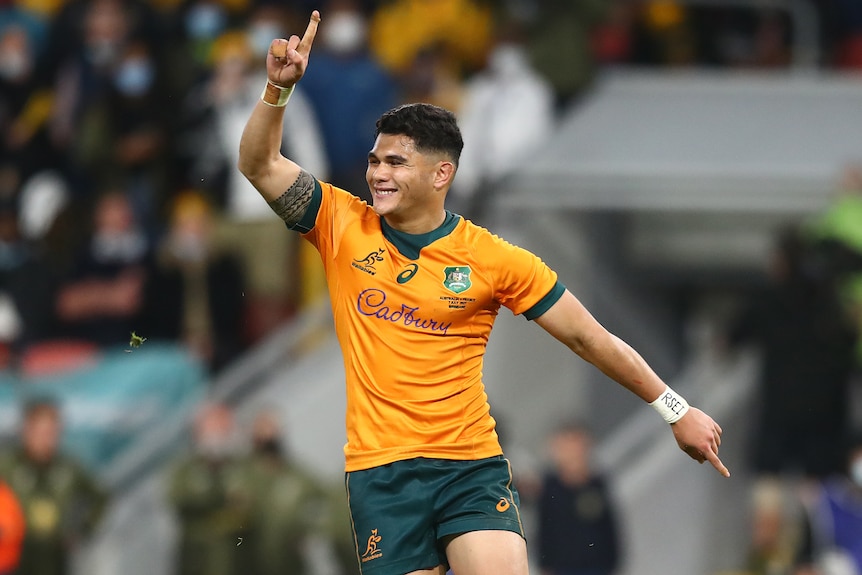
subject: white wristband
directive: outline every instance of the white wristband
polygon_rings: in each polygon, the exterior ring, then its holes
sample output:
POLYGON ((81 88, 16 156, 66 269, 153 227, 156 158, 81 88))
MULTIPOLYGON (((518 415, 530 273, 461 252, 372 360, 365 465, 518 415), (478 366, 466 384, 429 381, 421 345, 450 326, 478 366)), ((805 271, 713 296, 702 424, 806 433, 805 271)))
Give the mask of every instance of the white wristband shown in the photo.
POLYGON ((272 81, 268 80, 265 86, 260 98, 262 102, 272 107, 285 107, 294 89, 294 85, 286 88, 273 83, 272 81))
POLYGON ((671 424, 676 422, 684 416, 690 408, 686 400, 668 386, 657 399, 649 403, 663 418, 667 423, 671 424))

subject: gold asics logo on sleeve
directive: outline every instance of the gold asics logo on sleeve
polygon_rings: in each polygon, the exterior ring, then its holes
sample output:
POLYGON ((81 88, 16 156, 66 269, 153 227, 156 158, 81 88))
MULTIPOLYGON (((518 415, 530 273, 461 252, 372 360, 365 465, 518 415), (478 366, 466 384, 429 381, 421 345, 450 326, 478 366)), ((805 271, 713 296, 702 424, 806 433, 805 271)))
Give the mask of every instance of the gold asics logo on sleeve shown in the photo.
POLYGON ((501 513, 506 511, 510 508, 510 504, 508 500, 505 498, 500 498, 500 499, 496 505, 496 510, 501 513))

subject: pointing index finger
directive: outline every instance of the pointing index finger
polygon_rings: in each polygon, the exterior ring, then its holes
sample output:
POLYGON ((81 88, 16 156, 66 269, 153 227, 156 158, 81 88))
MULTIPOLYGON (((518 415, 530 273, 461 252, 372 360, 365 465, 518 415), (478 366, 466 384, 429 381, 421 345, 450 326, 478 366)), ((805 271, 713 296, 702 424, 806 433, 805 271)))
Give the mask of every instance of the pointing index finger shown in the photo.
POLYGON ((727 468, 721 461, 716 453, 713 452, 706 455, 706 458, 718 472, 725 477, 730 477, 730 472, 727 468))
POLYGON ((307 54, 309 53, 317 32, 318 26, 321 19, 320 14, 317 10, 314 10, 311 15, 307 28, 298 46, 297 51, 303 54, 307 54))

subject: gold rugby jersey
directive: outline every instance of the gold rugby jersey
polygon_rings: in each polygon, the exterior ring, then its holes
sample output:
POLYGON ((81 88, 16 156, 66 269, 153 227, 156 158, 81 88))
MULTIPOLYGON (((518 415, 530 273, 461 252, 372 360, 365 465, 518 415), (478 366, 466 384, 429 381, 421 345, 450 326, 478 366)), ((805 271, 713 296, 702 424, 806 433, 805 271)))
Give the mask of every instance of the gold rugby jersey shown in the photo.
POLYGON ((501 305, 532 320, 546 311, 565 292, 555 273, 534 254, 508 243, 481 227, 449 212, 442 226, 428 234, 412 235, 392 229, 365 201, 329 184, 316 181, 312 202, 302 220, 293 227, 319 251, 325 270, 336 331, 342 351, 346 377, 347 409, 346 471, 355 471, 415 457, 470 460, 502 454, 482 380, 483 357, 492 326, 501 305))

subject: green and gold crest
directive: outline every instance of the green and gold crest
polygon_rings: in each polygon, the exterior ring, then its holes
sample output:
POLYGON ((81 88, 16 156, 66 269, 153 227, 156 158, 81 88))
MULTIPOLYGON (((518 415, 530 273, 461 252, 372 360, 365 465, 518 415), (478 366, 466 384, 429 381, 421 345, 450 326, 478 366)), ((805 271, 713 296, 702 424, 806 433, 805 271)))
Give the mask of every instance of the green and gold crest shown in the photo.
POLYGON ((446 288, 454 293, 458 294, 463 292, 470 288, 472 284, 470 278, 471 270, 469 266, 453 266, 444 268, 444 279, 443 283, 446 288))

